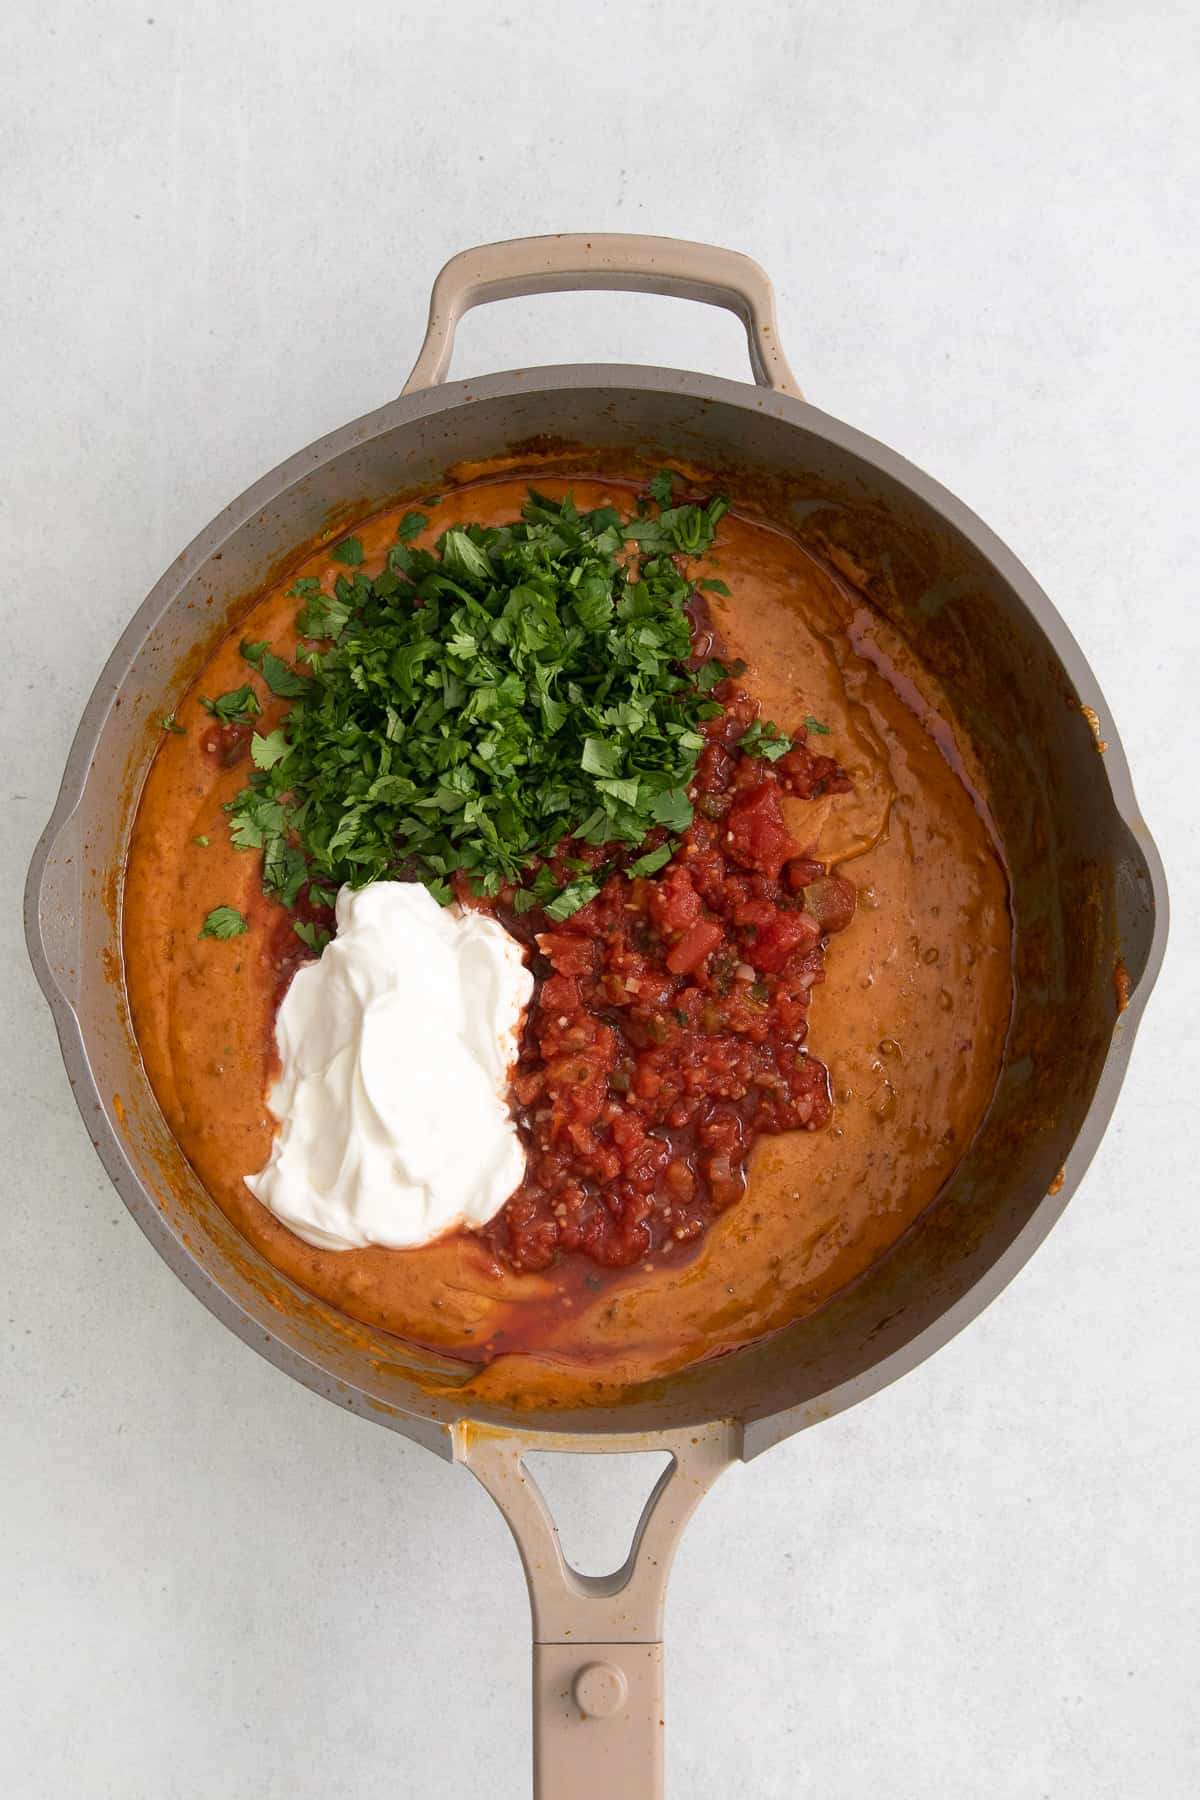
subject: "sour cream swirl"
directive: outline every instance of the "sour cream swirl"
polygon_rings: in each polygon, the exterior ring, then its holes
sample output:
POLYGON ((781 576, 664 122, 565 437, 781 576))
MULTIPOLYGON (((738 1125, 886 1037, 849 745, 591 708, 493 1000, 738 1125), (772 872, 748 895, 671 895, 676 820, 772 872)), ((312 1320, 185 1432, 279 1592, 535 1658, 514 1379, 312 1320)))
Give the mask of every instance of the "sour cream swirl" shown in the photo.
POLYGON ((381 881, 356 891, 344 886, 337 898, 337 934, 318 960, 297 970, 278 1011, 275 1030, 281 1070, 268 1098, 279 1127, 266 1168, 245 1178, 250 1191, 298 1236, 314 1246, 337 1251, 376 1245, 400 1248, 423 1244, 462 1224, 480 1226, 492 1218, 523 1179, 525 1156, 505 1095, 533 985, 522 948, 498 922, 470 909, 442 908, 420 884, 381 881))

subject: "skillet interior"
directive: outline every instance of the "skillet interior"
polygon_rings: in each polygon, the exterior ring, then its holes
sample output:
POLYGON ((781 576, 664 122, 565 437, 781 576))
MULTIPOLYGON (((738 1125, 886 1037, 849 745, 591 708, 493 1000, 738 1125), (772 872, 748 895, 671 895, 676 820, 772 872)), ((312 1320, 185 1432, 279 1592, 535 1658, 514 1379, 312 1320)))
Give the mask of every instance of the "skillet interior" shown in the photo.
POLYGON ((1128 783, 1099 695, 1085 687, 1086 665, 1026 573, 967 511, 892 454, 808 407, 732 383, 655 371, 570 369, 501 376, 410 397, 301 454, 229 508, 166 575, 119 645, 84 722, 63 790, 67 805, 87 772, 78 812, 52 822, 41 922, 64 1041, 97 1147, 136 1216, 178 1273, 241 1334, 313 1387, 447 1450, 445 1426, 463 1415, 589 1432, 654 1430, 729 1414, 747 1421, 747 1454, 879 1386, 927 1354, 996 1293, 1053 1222, 1096 1144, 1118 1084, 1133 1012, 1120 1021, 1114 966, 1120 955, 1134 989, 1157 957, 1151 852, 1123 822, 1109 782, 1128 783), (763 511, 845 569, 941 679, 985 766, 1012 881, 1016 934, 1016 1008, 1001 1081, 983 1129, 946 1191, 882 1264, 814 1316, 740 1353, 631 1392, 619 1407, 504 1413, 455 1401, 462 1368, 419 1355, 296 1290, 241 1239, 178 1157, 136 1057, 119 978, 119 869, 160 716, 243 604, 299 546, 396 496, 432 490, 450 473, 508 450, 515 467, 628 471, 633 463, 689 462, 709 469, 741 504, 763 511), (1103 755, 1083 706, 1098 709, 1110 749, 1103 755), (73 1005, 91 1078, 78 1055, 73 1005))

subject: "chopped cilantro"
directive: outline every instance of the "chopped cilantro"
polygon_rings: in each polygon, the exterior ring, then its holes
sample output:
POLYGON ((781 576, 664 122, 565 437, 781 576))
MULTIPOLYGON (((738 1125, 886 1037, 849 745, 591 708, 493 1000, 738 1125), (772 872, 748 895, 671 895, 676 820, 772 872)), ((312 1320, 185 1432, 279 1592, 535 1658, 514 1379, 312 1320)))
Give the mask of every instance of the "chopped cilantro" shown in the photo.
POLYGON ((230 906, 218 906, 207 914, 199 934, 201 938, 229 939, 242 934, 248 930, 247 921, 240 912, 230 906))
POLYGON ((179 724, 174 711, 164 716, 159 722, 161 729, 167 732, 181 735, 185 733, 185 728, 179 724))
MULTIPOLYGON (((295 582, 299 631, 323 647, 299 651, 309 673, 301 677, 261 644, 245 645, 271 690, 293 701, 277 730, 253 737, 251 782, 227 807, 234 846, 262 851, 265 890, 292 906, 306 881, 320 884, 314 898, 405 870, 416 873, 441 901, 452 897, 448 877, 461 868, 478 894, 513 886, 519 910, 540 906, 563 920, 598 892, 597 872, 586 871, 560 889, 544 860, 566 835, 591 845, 639 846, 655 825, 683 831, 693 818, 687 789, 703 739, 696 726, 721 710, 707 695, 728 672, 717 662, 690 670, 690 624, 684 608, 693 585, 673 559, 708 549, 727 502, 672 506, 670 478, 665 471, 637 519, 628 521, 612 506, 580 514, 569 495, 560 502, 531 491, 520 519, 502 526, 460 525, 445 531, 431 551, 405 543, 427 524, 424 514, 406 514, 381 574, 371 580, 360 572, 361 544, 350 537, 331 553, 353 573, 337 575, 332 596, 311 576, 295 582), (284 692, 274 664, 289 678, 284 692)), ((251 689, 208 704, 221 717, 259 710, 251 689)), ((666 847, 639 860, 652 872, 671 857, 666 847)))
POLYGON ((241 849, 262 849, 269 839, 284 834, 284 810, 282 805, 259 786, 251 786, 241 791, 225 808, 231 815, 231 840, 234 847, 241 849))
POLYGON ((699 586, 702 591, 715 593, 729 598, 731 591, 724 581, 717 579, 707 579, 700 582, 699 586))
POLYGON ((465 529, 450 529, 444 534, 440 544, 443 566, 455 575, 465 579, 488 582, 492 579, 493 571, 486 553, 471 537, 465 529))
POLYGON ((693 809, 685 791, 677 788, 660 792, 654 799, 652 807, 652 817, 654 821, 677 831, 686 830, 692 823, 693 809))
POLYGON ((776 761, 793 748, 792 740, 779 732, 774 722, 755 719, 744 736, 739 741, 739 747, 747 754, 776 761))
POLYGON ((251 740, 251 756, 255 766, 261 769, 269 769, 288 755, 289 748, 284 732, 280 728, 264 736, 255 732, 251 740))
POLYGON ((695 677, 697 684, 703 692, 708 692, 720 682, 726 678, 728 673, 724 665, 716 659, 711 659, 699 668, 695 677))
POLYGON ((296 698, 305 692, 306 681, 281 658, 271 652, 266 640, 250 643, 243 641, 240 646, 241 655, 260 671, 269 690, 279 698, 296 698))
POLYGON ((283 698, 297 698, 303 693, 306 686, 306 678, 300 675, 284 661, 268 650, 263 654, 261 668, 266 685, 275 696, 283 698))
POLYGON ((706 507, 690 504, 663 509, 655 516, 648 516, 633 522, 625 527, 626 536, 639 544, 644 554, 668 555, 674 552, 699 556, 711 548, 718 522, 728 509, 729 502, 719 496, 706 507))
POLYGON ((429 522, 426 515, 418 511, 407 511, 403 517, 397 529, 396 536, 399 541, 407 543, 417 536, 425 529, 429 522))
POLYGON ((294 595, 302 595, 306 602, 297 616, 297 625, 300 632, 309 638, 337 640, 345 629, 353 609, 348 601, 325 594, 318 583, 312 581, 310 587, 299 581, 290 592, 294 595))
POLYGON ((264 843, 263 888, 268 895, 279 900, 286 906, 291 907, 308 876, 308 867, 303 851, 279 835, 266 838, 264 843))
POLYGON ((674 854, 675 845, 666 843, 660 848, 648 853, 629 864, 624 872, 632 877, 647 877, 666 865, 674 854))
POLYGON ((238 689, 229 691, 213 700, 201 695, 201 703, 211 715, 223 722, 247 722, 261 712, 261 705, 252 687, 245 685, 238 689))
POLYGON ((207 835, 200 834, 194 837, 192 842, 201 847, 209 847, 209 839, 207 835))
POLYGON ((563 888, 554 899, 547 903, 545 909, 548 917, 559 922, 570 916, 599 894, 599 884, 593 879, 582 877, 563 888))
POLYGON ((293 929, 302 942, 318 956, 332 939, 328 930, 306 921, 296 920, 293 924, 293 929))
POLYGON ((820 722, 812 716, 807 716, 804 721, 804 725, 810 734, 829 735, 831 728, 827 725, 820 722))

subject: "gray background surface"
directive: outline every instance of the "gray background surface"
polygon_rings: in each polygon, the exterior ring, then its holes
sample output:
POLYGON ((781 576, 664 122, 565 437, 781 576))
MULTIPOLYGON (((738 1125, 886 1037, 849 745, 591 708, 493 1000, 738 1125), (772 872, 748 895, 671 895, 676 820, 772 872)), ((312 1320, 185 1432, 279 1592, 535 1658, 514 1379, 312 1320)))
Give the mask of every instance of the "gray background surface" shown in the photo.
MULTIPOLYGON (((722 1480, 686 1535, 669 1602, 669 1784, 672 1795, 975 1800, 1160 1800, 1197 1791, 1197 1469, 1197 921, 1197 196, 1200 41, 1191 0, 957 4, 448 4, 9 0, 0 29, 0 340, 4 347, 0 490, 6 656, 0 742, 3 807, 3 1422, 0 1455, 0 1792, 14 1800, 285 1800, 450 1794, 517 1800, 528 1792, 526 1612, 518 1566, 499 1516, 468 1477, 292 1385, 215 1324, 160 1264, 110 1192, 76 1116, 19 937, 18 890, 83 701, 118 630, 171 557, 234 493, 293 450, 397 391, 417 350, 431 277, 448 254, 477 240, 558 229, 642 229, 725 242, 759 257, 777 282, 784 346, 813 400, 905 451, 976 507, 1038 575, 1083 643, 1124 731, 1139 792, 1174 883, 1174 940, 1113 1127, 1064 1223, 985 1318, 898 1387, 722 1480)), ((733 320, 663 299, 575 296, 494 306, 463 326, 458 371, 611 356, 742 374, 744 352, 733 320)), ((620 1559, 641 1470, 558 1478, 566 1541, 620 1559)))

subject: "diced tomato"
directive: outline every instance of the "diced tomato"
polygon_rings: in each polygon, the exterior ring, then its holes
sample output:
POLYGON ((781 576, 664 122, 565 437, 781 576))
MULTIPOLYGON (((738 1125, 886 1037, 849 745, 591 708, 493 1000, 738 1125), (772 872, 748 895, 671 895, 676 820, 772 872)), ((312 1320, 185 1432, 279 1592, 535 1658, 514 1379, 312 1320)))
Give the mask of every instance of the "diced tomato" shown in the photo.
POLYGON ((734 925, 740 930, 751 928, 756 932, 772 924, 776 916, 777 909, 768 899, 751 896, 736 903, 733 910, 734 925))
POLYGON ((799 741, 792 750, 784 755, 775 765, 775 770, 787 791, 801 798, 811 798, 823 794, 849 791, 852 785, 833 758, 822 754, 814 754, 807 744, 799 741))
POLYGON ((690 878, 688 870, 678 864, 672 864, 654 886, 649 903, 650 914, 658 928, 664 934, 682 933, 695 923, 701 913, 701 900, 690 878))
POLYGON ((710 743, 701 752, 697 760, 694 784, 700 793, 720 793, 727 787, 734 764, 734 759, 722 744, 710 743))
POLYGON ((719 850, 712 848, 704 848, 688 858, 688 874, 693 886, 704 902, 711 906, 715 906, 725 872, 725 861, 719 850))
POLYGON ((723 933, 721 926, 713 919, 701 919, 691 926, 684 936, 666 955, 666 966, 672 973, 680 975, 691 973, 722 941, 723 933))
POLYGON ((574 977, 556 975, 549 978, 543 983, 539 996, 539 1007, 548 1014, 570 1016, 581 1010, 581 1001, 578 981, 574 977))
POLYGON ((760 782, 739 795, 732 806, 726 822, 726 848, 730 856, 744 867, 778 877, 784 862, 797 853, 798 847, 789 835, 784 822, 778 784, 772 780, 760 782))
POLYGON ((595 968, 597 957, 597 946, 594 940, 582 936, 551 932, 539 934, 537 939, 538 949, 548 958, 557 974, 569 976, 592 974, 595 968))
POLYGON ((623 1159, 632 1157, 644 1142, 646 1134, 645 1124, 638 1114, 627 1110, 618 1110, 611 1123, 612 1139, 623 1159))
POLYGON ((746 959, 757 969, 765 973, 780 973, 795 952, 810 949, 820 936, 820 929, 813 917, 798 911, 776 910, 769 922, 760 928, 746 950, 746 959))

